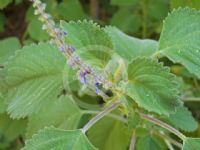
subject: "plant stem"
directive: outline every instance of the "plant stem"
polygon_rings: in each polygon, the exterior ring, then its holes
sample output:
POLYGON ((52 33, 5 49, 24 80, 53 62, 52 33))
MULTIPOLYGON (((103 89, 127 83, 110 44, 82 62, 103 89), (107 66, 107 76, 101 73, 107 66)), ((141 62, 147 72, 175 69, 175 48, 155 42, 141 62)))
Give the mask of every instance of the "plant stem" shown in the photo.
MULTIPOLYGON (((127 123, 127 119, 124 118, 111 113, 109 114, 107 114, 106 117, 109 117, 115 119, 124 123, 127 123)), ((83 116, 85 114, 97 114, 101 112, 102 111, 94 110, 83 110, 82 112, 83 116)))
POLYGON ((183 101, 189 101, 200 102, 200 97, 186 97, 188 98, 183 98, 183 101))
POLYGON ((174 150, 174 149, 170 142, 166 139, 164 139, 165 142, 169 149, 170 150, 174 150))
POLYGON ((122 102, 120 101, 115 101, 112 103, 102 111, 100 112, 95 116, 82 128, 82 132, 85 133, 90 128, 97 122, 102 118, 108 114, 122 104, 122 102))
POLYGON ((182 148, 182 144, 180 143, 168 136, 163 133, 160 133, 155 131, 152 133, 168 141, 172 144, 180 148, 182 148))
POLYGON ((176 129, 169 125, 163 122, 162 121, 155 118, 151 116, 138 112, 140 116, 144 119, 157 125, 169 131, 174 134, 180 138, 184 141, 186 138, 186 136, 176 129))
POLYGON ((134 150, 135 149, 135 145, 136 141, 135 131, 133 131, 133 132, 130 145, 129 148, 129 150, 134 150))

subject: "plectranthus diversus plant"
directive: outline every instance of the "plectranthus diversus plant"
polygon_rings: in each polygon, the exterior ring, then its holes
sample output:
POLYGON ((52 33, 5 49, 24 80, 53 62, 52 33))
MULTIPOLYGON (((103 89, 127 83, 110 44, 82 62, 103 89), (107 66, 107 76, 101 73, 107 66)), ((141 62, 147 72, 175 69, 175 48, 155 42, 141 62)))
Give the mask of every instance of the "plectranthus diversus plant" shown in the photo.
MULTIPOLYGON (((26 145, 24 149, 53 149, 57 150, 72 149, 78 150, 97 149, 96 147, 107 150, 113 149, 118 150, 133 149, 144 150, 148 148, 153 150, 157 149, 159 150, 176 147, 186 150, 192 150, 199 149, 199 138, 188 138, 180 131, 193 131, 197 128, 197 124, 189 111, 183 104, 182 100, 191 99, 184 95, 183 89, 180 85, 185 81, 177 78, 174 74, 170 73, 170 69, 159 62, 161 57, 168 57, 172 62, 182 64, 189 72, 195 75, 199 79, 199 73, 200 56, 199 51, 200 47, 199 38, 200 14, 197 10, 192 10, 188 8, 175 10, 165 19, 162 33, 159 42, 151 40, 140 40, 126 35, 116 28, 111 26, 103 28, 98 27, 93 23, 88 21, 72 22, 68 23, 64 22, 61 23, 61 28, 56 25, 50 15, 45 12, 45 5, 38 0, 32 0, 35 12, 43 24, 43 28, 47 31, 52 38, 52 44, 44 43, 24 47, 6 61, 2 72, 0 72, 0 77, 3 76, 2 87, 6 87, 5 91, 1 92, 0 97, 5 98, 7 105, 7 111, 12 118, 28 118, 27 139, 26 145), (91 108, 87 110, 80 109, 74 101, 75 93, 62 92, 64 88, 62 78, 65 67, 73 67, 78 76, 79 80, 105 99, 105 108, 95 110, 91 108), (84 47, 89 48, 88 44, 98 43, 98 39, 104 46, 110 45, 105 42, 112 42, 112 48, 114 52, 105 66, 105 72, 110 71, 112 78, 110 78, 104 73, 99 72, 95 67, 88 64, 88 60, 82 59, 79 50, 84 47), (82 115, 87 113, 96 114, 93 118, 83 125, 80 119, 82 115), (109 114, 108 113, 120 106, 120 112, 116 111, 109 114), (169 134, 172 133, 182 140, 181 142, 169 134), (68 62, 67 66, 65 64, 66 58, 68 62), (111 96, 105 94, 109 91, 111 96), (49 127, 52 125, 57 128, 49 127)), ((87 55, 87 57, 98 57, 100 53, 96 55, 87 55)))

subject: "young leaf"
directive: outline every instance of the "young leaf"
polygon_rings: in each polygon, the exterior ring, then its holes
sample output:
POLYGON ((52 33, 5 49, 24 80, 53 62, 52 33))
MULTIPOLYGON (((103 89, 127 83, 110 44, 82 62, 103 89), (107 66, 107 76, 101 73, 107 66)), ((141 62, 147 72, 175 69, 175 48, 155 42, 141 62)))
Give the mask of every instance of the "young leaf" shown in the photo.
POLYGON ((13 37, 9 38, 7 38, 3 40, 0 41, 0 49, 1 47, 0 52, 0 65, 2 65, 7 61, 10 56, 14 55, 14 52, 19 49, 20 49, 21 45, 20 47, 20 43, 18 39, 13 37))
POLYGON ((200 138, 186 138, 186 140, 184 141, 182 150, 199 150, 200 148, 200 138))
POLYGON ((142 107, 149 111, 155 112, 159 114, 169 115, 171 113, 175 112, 175 108, 180 105, 180 102, 177 93, 178 85, 175 76, 169 72, 169 68, 165 67, 160 63, 159 63, 155 60, 150 59, 146 58, 138 58, 134 60, 128 65, 128 81, 124 86, 126 94, 136 101, 140 107, 142 107))
POLYGON ((84 133, 83 134, 81 130, 68 130, 70 131, 58 129, 54 128, 50 127, 52 128, 46 128, 42 130, 37 134, 34 135, 31 140, 26 141, 25 147, 21 150, 48 150, 52 149, 57 150, 97 150, 88 140, 84 133))
POLYGON ((166 117, 166 121, 167 119, 171 124, 180 129, 186 131, 191 131, 189 132, 196 130, 198 126, 197 122, 196 121, 193 117, 191 112, 185 107, 178 107, 176 112, 173 114, 172 114, 168 117, 166 117))
POLYGON ((138 57, 139 56, 150 56, 156 51, 157 47, 157 42, 153 40, 147 40, 149 39, 144 40, 136 39, 138 38, 131 37, 125 34, 121 31, 118 29, 114 27, 109 27, 111 26, 107 27, 106 26, 105 30, 109 35, 111 38, 113 43, 114 49, 120 56, 130 61, 134 58, 138 57))
POLYGON ((200 12, 197 12, 199 11, 193 9, 185 8, 183 9, 181 8, 174 11, 165 19, 163 28, 159 42, 159 50, 162 55, 166 56, 175 63, 180 63, 186 67, 190 72, 194 74, 198 77, 200 78, 200 41, 198 40, 200 37, 200 28, 199 30, 200 22, 200 12))
POLYGON ((49 44, 40 44, 38 45, 33 45, 25 47, 21 50, 17 52, 15 56, 11 58, 5 66, 5 80, 8 88, 8 92, 6 96, 6 100, 8 104, 8 111, 11 115, 11 117, 15 118, 19 118, 32 115, 33 113, 37 113, 41 108, 50 104, 57 99, 58 95, 60 95, 63 88, 62 79, 62 72, 65 65, 65 59, 63 55, 53 46, 49 44))
POLYGON ((73 100, 74 99, 70 96, 61 96, 58 100, 54 101, 54 103, 45 107, 36 114, 32 115, 29 119, 27 130, 27 135, 28 139, 30 137, 39 130, 43 128, 48 126, 52 126, 52 125, 56 127, 69 130, 74 129, 76 128, 81 116, 81 113, 79 108, 73 100))
POLYGON ((128 127, 123 124, 123 122, 118 121, 108 118, 103 118, 103 119, 96 123, 88 132, 88 137, 93 144, 101 150, 112 150, 110 149, 117 150, 125 150, 128 146, 129 145, 130 133, 128 130, 128 127))
POLYGON ((101 27, 97 25, 91 21, 87 21, 85 20, 81 22, 73 22, 67 23, 63 21, 61 23, 61 28, 70 33, 66 36, 65 40, 68 45, 73 45, 78 50, 76 51, 84 61, 94 67, 103 68, 104 68, 108 61, 110 60, 112 52, 112 43, 110 38, 104 30, 100 28, 101 27))
POLYGON ((165 149, 162 145, 159 140, 152 136, 148 135, 140 138, 139 139, 137 142, 136 146, 137 150, 163 150, 165 149))

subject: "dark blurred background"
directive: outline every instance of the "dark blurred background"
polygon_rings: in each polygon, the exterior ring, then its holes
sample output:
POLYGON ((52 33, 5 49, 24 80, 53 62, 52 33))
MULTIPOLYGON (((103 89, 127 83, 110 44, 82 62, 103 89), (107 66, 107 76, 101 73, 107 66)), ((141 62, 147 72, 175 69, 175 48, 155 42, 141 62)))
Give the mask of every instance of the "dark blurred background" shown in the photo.
MULTIPOLYGON (((47 11, 52 14, 55 20, 59 21, 60 19, 69 21, 74 20, 93 19, 96 23, 97 22, 101 25, 112 25, 116 26, 125 32, 136 37, 145 38, 158 39, 160 33, 162 28, 162 21, 172 9, 181 6, 187 6, 196 8, 200 8, 200 4, 199 0, 43 0, 47 5, 47 11)), ((20 40, 22 44, 26 44, 35 41, 47 40, 48 36, 41 28, 41 24, 33 14, 33 8, 31 7, 31 3, 27 0, 0 0, 0 39, 7 37, 13 36, 17 36, 20 40)))

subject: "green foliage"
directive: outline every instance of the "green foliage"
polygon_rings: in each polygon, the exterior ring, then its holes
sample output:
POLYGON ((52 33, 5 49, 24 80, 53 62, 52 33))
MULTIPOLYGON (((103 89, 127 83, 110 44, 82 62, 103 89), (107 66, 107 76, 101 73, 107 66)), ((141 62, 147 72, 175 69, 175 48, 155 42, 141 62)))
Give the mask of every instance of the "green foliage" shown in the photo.
POLYGON ((81 113, 79 108, 76 104, 71 96, 63 96, 46 107, 45 107, 42 109, 36 114, 32 115, 29 119, 27 130, 27 137, 30 137, 39 130, 44 128, 45 127, 50 126, 54 125, 53 126, 64 129, 76 129, 81 116, 81 113))
MULTIPOLYGON (((7 114, 0 114, 0 135, 2 138, 2 142, 5 141, 11 141, 13 140, 20 135, 23 135, 24 134, 27 121, 24 119, 18 120, 14 120, 10 118, 7 114)), ((2 144, 1 141, 0 144, 2 144)))
POLYGON ((199 26, 200 24, 200 16, 198 11, 193 9, 185 8, 184 9, 180 8, 180 9, 174 11, 165 19, 162 33, 159 42, 159 51, 162 55, 166 56, 175 63, 180 63, 186 67, 190 72, 194 74, 198 77, 200 78, 200 65, 199 67, 200 61, 200 43, 198 39, 200 38, 199 26), (175 33, 177 34, 172 34, 175 33))
POLYGON ((200 14, 196 9, 182 8, 172 11, 165 20, 160 38, 161 22, 165 17, 170 7, 188 6, 198 8, 199 1, 177 0, 112 0, 90 1, 68 0, 43 0, 47 5, 46 11, 53 15, 49 18, 46 13, 41 13, 46 20, 55 19, 56 25, 46 32, 42 28, 43 24, 38 21, 38 16, 34 15, 35 8, 21 0, 12 1, 0 0, 0 10, 12 2, 8 9, 2 10, 0 16, 0 37, 5 39, 0 41, 0 150, 18 150, 24 146, 23 150, 94 150, 98 149, 103 150, 126 150, 132 147, 137 150, 160 150, 171 149, 175 145, 185 150, 200 150, 200 138, 188 138, 200 136, 198 127, 199 105, 195 105, 199 102, 200 80, 200 55, 199 40, 200 14), (71 61, 66 61, 65 52, 61 53, 63 46, 74 47, 75 51, 70 55, 71 61), (49 31, 54 34, 53 43, 33 43, 50 40, 49 31), (84 20, 91 18, 97 20, 103 27, 91 21, 84 20), (86 77, 86 84, 81 84, 78 79, 86 77), (72 59, 82 59, 74 65, 72 59), (111 86, 106 89, 105 83, 111 82, 111 86), (106 74, 104 83, 98 78, 104 78, 106 74), (120 111, 112 111, 118 107, 120 111), (109 23, 115 26, 105 26, 109 23), (8 37, 14 35, 19 38, 8 37), (135 38, 143 36, 143 39, 135 38), (134 144, 134 137, 137 142, 134 144), (57 21, 65 19, 59 23, 57 21), (184 135, 180 132, 184 130, 184 135), (75 21, 80 19, 83 21, 75 21))
POLYGON ((49 37, 47 33, 42 28, 42 23, 36 18, 35 18, 31 20, 27 30, 32 39, 38 41, 43 41, 48 39, 49 37))
POLYGON ((1 0, 0 3, 0 9, 1 9, 5 8, 8 4, 12 2, 12 0, 1 0))
POLYGON ((170 115, 168 118, 165 119, 167 120, 174 126, 182 130, 187 131, 191 131, 189 132, 196 130, 198 125, 194 118, 193 117, 190 111, 185 107, 179 107, 175 113, 170 115))
POLYGON ((79 1, 77 0, 62 0, 64 1, 59 4, 57 10, 58 8, 58 12, 60 16, 67 20, 73 20, 84 19, 86 16, 86 14, 85 14, 79 1))
POLYGON ((198 0, 171 0, 171 7, 173 8, 177 8, 181 6, 181 7, 185 7, 188 6, 192 8, 200 9, 200 1, 198 0))
POLYGON ((81 22, 79 20, 76 24, 76 22, 71 22, 67 23, 65 22, 61 22, 61 26, 63 30, 64 30, 70 33, 67 37, 66 35, 65 41, 70 45, 74 45, 77 50, 77 52, 84 61, 94 67, 103 68, 105 67, 111 57, 112 49, 112 43, 109 36, 107 34, 100 26, 96 24, 91 21, 87 21, 85 20, 81 22))
POLYGON ((8 59, 10 56, 14 55, 15 51, 21 47, 18 39, 13 37, 14 38, 10 37, 12 38, 7 38, 3 40, 0 41, 0 48, 1 46, 0 55, 0 65, 4 64, 8 59))
POLYGON ((196 150, 200 149, 200 138, 188 138, 184 141, 182 150, 196 150))
POLYGON ((177 91, 178 85, 175 76, 169 72, 169 68, 165 67, 160 63, 159 63, 155 60, 144 58, 138 58, 134 60, 128 65, 128 82, 124 84, 124 89, 127 95, 131 97, 133 100, 137 102, 140 107, 144 108, 149 111, 158 113, 159 114, 169 115, 171 113, 175 112, 176 107, 180 105, 181 104, 179 100, 177 91))
POLYGON ((118 27, 124 31, 125 32, 134 32, 138 31, 141 26, 141 18, 139 17, 140 16, 134 13, 131 13, 131 11, 133 11, 131 8, 121 7, 115 14, 112 18, 110 24, 114 26, 118 27))
POLYGON ((136 146, 137 150, 164 150, 164 148, 158 139, 150 135, 145 136, 140 138, 139 139, 136 146))
POLYGON ((105 118, 101 120, 90 129, 88 133, 88 137, 93 144, 100 149, 105 150, 109 150, 113 149, 118 150, 125 150, 128 146, 129 145, 130 133, 127 127, 122 122, 118 121, 109 118, 105 118))
POLYGON ((65 64, 65 59, 59 51, 55 47, 48 44, 41 44, 37 45, 33 45, 25 47, 21 50, 17 51, 16 55, 12 57, 9 61, 5 66, 5 78, 8 90, 8 92, 6 96, 6 100, 8 104, 8 111, 10 115, 14 118, 20 118, 31 115, 37 112, 42 108, 54 102, 61 93, 63 88, 62 79, 62 71, 65 64))
POLYGON ((27 141, 26 144, 26 146, 21 150, 45 150, 55 148, 53 149, 66 150, 66 149, 73 150, 97 150, 88 140, 86 136, 83 134, 81 130, 72 130, 70 131, 57 129, 55 128, 45 128, 45 129, 40 131, 38 134, 34 135, 32 139, 27 141))
POLYGON ((153 40, 143 40, 132 37, 125 34, 117 28, 113 27, 109 26, 111 27, 106 27, 105 30, 109 35, 111 38, 113 43, 114 49, 116 52, 117 53, 126 60, 130 61, 131 60, 139 56, 151 56, 156 51, 157 47, 157 42, 153 40))

